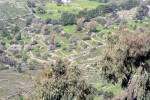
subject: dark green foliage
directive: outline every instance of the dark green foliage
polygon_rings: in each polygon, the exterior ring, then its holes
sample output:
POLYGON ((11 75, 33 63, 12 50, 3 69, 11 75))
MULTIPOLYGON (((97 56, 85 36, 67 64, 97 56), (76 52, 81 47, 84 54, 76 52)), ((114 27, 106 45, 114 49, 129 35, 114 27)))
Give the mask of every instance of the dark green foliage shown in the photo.
POLYGON ((80 77, 80 72, 77 67, 70 66, 70 62, 67 61, 69 60, 61 61, 63 60, 58 60, 57 62, 51 65, 51 68, 47 68, 39 74, 40 75, 36 77, 35 85, 36 96, 31 97, 30 99, 36 99, 34 98, 45 100, 71 100, 75 99, 80 100, 93 100, 93 98, 95 93, 95 89, 91 86, 87 85, 80 77))
POLYGON ((24 54, 23 53, 22 58, 23 62, 26 62, 28 58, 28 56, 24 54))
POLYGON ((43 9, 45 8, 39 7, 37 7, 37 9, 36 13, 43 14, 45 14, 47 12, 43 9))
POLYGON ((29 70, 35 70, 39 67, 37 66, 40 66, 38 62, 34 60, 30 62, 29 61, 28 68, 29 66, 29 70))
POLYGON ((65 13, 62 13, 61 19, 62 25, 72 25, 76 23, 76 16, 73 14, 67 12, 63 12, 65 13))
POLYGON ((31 25, 32 21, 32 18, 29 18, 28 20, 27 18, 26 25, 27 26, 31 25))
POLYGON ((77 31, 81 31, 82 29, 82 27, 78 25, 76 29, 77 31))
POLYGON ((20 74, 22 71, 21 64, 18 64, 16 70, 17 68, 17 70, 20 74))
POLYGON ((2 61, 2 63, 7 64, 5 65, 9 65, 13 67, 14 66, 16 66, 16 61, 8 58, 9 57, 4 57, 2 61))
POLYGON ((3 41, 1 41, 1 45, 5 46, 7 44, 3 41))
POLYGON ((60 21, 56 19, 53 19, 47 18, 45 21, 46 24, 51 24, 55 25, 60 24, 60 21))
POLYGON ((79 17, 83 17, 87 20, 91 20, 90 19, 98 16, 102 16, 108 13, 114 12, 117 8, 117 6, 110 5, 106 4, 108 5, 101 5, 96 8, 97 9, 89 10, 85 9, 85 10, 79 12, 78 17, 81 18, 79 17))
POLYGON ((123 10, 129 10, 133 8, 134 7, 138 6, 140 4, 140 0, 126 0, 120 4, 120 8, 123 10))
POLYGON ((62 0, 56 0, 57 4, 57 6, 61 6, 62 4, 62 0))
POLYGON ((2 64, 0 60, 0 70, 6 70, 10 68, 8 67, 6 67, 3 63, 2 64))
POLYGON ((15 26, 12 30, 13 33, 18 33, 20 30, 21 29, 17 26, 15 26))
POLYGON ((146 16, 148 15, 149 9, 146 5, 143 5, 139 7, 133 19, 136 20, 141 20, 146 16))
POLYGON ((19 33, 16 37, 17 42, 18 41, 21 40, 21 33, 19 33))
POLYGON ((51 20, 50 18, 47 18, 45 21, 46 24, 50 24, 51 20))
POLYGON ((35 8, 36 7, 34 2, 30 1, 27 1, 27 6, 31 8, 35 8))
MULTIPOLYGON (((103 65, 102 66, 102 74, 107 81, 108 79, 108 82, 112 82, 114 84, 118 82, 119 80, 122 81, 120 85, 121 85, 122 88, 128 88, 127 98, 131 98, 134 99, 136 98, 132 97, 131 96, 132 93, 138 97, 147 96, 149 92, 149 83, 149 78, 150 69, 149 71, 150 66, 148 62, 150 61, 150 45, 148 41, 150 40, 150 38, 148 34, 146 33, 136 34, 138 33, 130 33, 129 32, 130 36, 122 33, 120 36, 110 37, 108 41, 109 41, 110 45, 109 46, 105 51, 105 55, 102 61, 103 65), (134 80, 137 78, 142 79, 143 76, 143 79, 144 83, 140 80, 134 80), (142 94, 137 94, 135 93, 139 93, 139 91, 143 91, 144 95, 142 94), (142 84, 138 87, 134 87, 139 83, 142 84)), ((144 100, 149 100, 147 99, 141 99, 144 100)), ((132 99, 127 99, 127 100, 131 100, 132 99)))
POLYGON ((61 19, 62 25, 72 25, 76 23, 76 18, 81 18, 81 17, 85 18, 86 21, 88 21, 93 18, 98 16, 102 16, 108 13, 115 12, 118 8, 118 6, 114 3, 109 3, 111 4, 101 5, 96 8, 97 9, 89 10, 85 9, 79 12, 80 13, 76 15, 66 12, 62 13, 61 19))
POLYGON ((104 99, 107 100, 112 99, 110 98, 114 97, 114 94, 111 92, 105 92, 104 95, 104 99))
POLYGON ((2 27, 2 31, 1 35, 2 37, 6 37, 8 34, 8 32, 6 28, 2 27))

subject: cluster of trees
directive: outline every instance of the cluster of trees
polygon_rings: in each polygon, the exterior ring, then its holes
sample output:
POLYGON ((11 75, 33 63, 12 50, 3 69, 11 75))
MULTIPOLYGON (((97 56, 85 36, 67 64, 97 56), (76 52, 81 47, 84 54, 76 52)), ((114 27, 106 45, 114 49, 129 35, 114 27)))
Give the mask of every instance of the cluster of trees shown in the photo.
POLYGON ((70 66, 70 62, 67 60, 59 60, 49 66, 45 69, 40 72, 35 78, 35 82, 33 87, 34 87, 33 93, 29 98, 29 100, 41 100, 39 99, 46 100, 71 100, 75 99, 80 100, 93 100, 94 96, 96 92, 96 90, 91 86, 87 85, 85 81, 80 78, 80 73, 79 69, 75 66, 70 66))
POLYGON ((35 3, 31 1, 27 1, 27 6, 31 8, 35 8, 36 7, 35 3))
MULTIPOLYGON (((148 33, 133 33, 129 35, 128 35, 126 31, 120 31, 122 32, 118 35, 114 35, 108 38, 108 47, 104 50, 103 54, 104 54, 102 61, 102 73, 101 75, 109 82, 113 82, 111 83, 115 84, 121 81, 120 85, 122 88, 126 93, 121 95, 118 95, 114 98, 117 98, 131 100, 137 99, 142 100, 149 100, 149 94, 150 86, 149 88, 150 83, 149 81, 150 65, 149 60, 150 62, 150 44, 149 42, 150 38, 148 33), (135 78, 136 76, 136 80, 134 80, 135 78), (131 96, 134 95, 136 96, 131 96)), ((59 60, 54 63, 53 63, 45 69, 41 71, 35 79, 33 94, 28 98, 30 99, 57 100, 69 99, 70 100, 76 99, 81 100, 93 100, 93 98, 95 94, 95 89, 92 87, 86 84, 80 77, 80 71, 75 67, 71 66, 69 61, 67 60, 59 60)), ((106 91, 105 96, 111 97, 114 96, 112 93, 107 93, 106 91)), ((72 37, 73 39, 76 37, 72 37)))
POLYGON ((45 9, 39 6, 36 6, 35 2, 31 1, 27 1, 27 6, 32 9, 32 12, 35 13, 45 14, 47 12, 44 10, 45 9), (32 8, 38 8, 36 10, 32 8))
POLYGON ((108 79, 108 82, 112 82, 113 84, 117 83, 121 81, 120 87, 121 86, 124 90, 125 92, 121 94, 121 92, 115 100, 119 98, 119 99, 124 100, 124 99, 131 100, 148 100, 150 99, 149 95, 150 96, 149 92, 150 90, 150 75, 149 77, 150 69, 150 42, 149 44, 150 36, 146 33, 132 33, 126 34, 126 32, 120 32, 122 33, 118 36, 119 35, 115 35, 113 36, 108 38, 109 45, 107 49, 103 52, 104 56, 102 62, 102 74, 107 81, 108 79))
POLYGON ((119 5, 122 10, 128 10, 132 9, 132 8, 140 5, 141 0, 124 0, 126 1, 122 1, 120 5, 119 5))
POLYGON ((45 9, 41 7, 37 7, 37 10, 34 12, 41 14, 45 14, 46 13, 45 9))
POLYGON ((62 13, 61 20, 62 24, 65 25, 72 25, 76 23, 77 18, 83 18, 81 17, 85 18, 85 21, 88 21, 93 18, 99 16, 103 16, 104 14, 114 12, 115 10, 115 9, 111 7, 113 6, 108 5, 100 5, 102 6, 98 6, 96 9, 90 10, 85 9, 85 10, 78 12, 80 13, 76 15, 66 12, 62 13))
POLYGON ((91 33, 91 31, 95 31, 98 26, 98 23, 95 21, 90 21, 92 22, 87 22, 86 21, 85 26, 91 33))
MULTIPOLYGON (((85 18, 85 21, 89 21, 89 20, 98 16, 102 16, 108 13, 116 12, 118 10, 128 10, 132 9, 132 8, 137 6, 140 5, 140 0, 124 0, 126 1, 121 1, 123 2, 119 3, 116 1, 111 1, 104 5, 99 5, 101 6, 96 7, 96 9, 89 10, 85 9, 79 12, 80 13, 76 15, 72 14, 71 14, 67 12, 62 13, 61 21, 63 25, 70 25, 75 24, 77 18, 83 18, 81 17, 85 18)), ((101 0, 104 2, 107 2, 107 0, 106 1, 104 0, 105 1, 101 0)))
POLYGON ((5 57, 2 59, 2 63, 4 63, 4 64, 12 66, 12 67, 17 65, 17 62, 14 60, 7 58, 9 57, 5 57))
POLYGON ((54 25, 61 24, 60 20, 47 18, 45 21, 46 24, 50 24, 54 25))
POLYGON ((141 1, 142 0, 123 0, 125 1, 119 0, 94 0, 102 3, 115 3, 118 7, 116 8, 119 8, 121 10, 128 10, 139 5, 141 1))
POLYGON ((46 12, 44 8, 40 6, 39 5, 36 9, 32 9, 33 14, 34 13, 41 14, 45 14, 46 12))
POLYGON ((4 37, 9 36, 10 36, 10 32, 11 34, 12 35, 16 35, 16 33, 20 32, 20 27, 19 27, 16 25, 12 27, 8 25, 3 25, 0 27, 1 33, 0 35, 4 37))
POLYGON ((147 6, 148 5, 140 5, 142 6, 138 7, 138 9, 133 19, 136 20, 141 20, 148 15, 149 9, 147 6))
POLYGON ((61 21, 62 25, 72 25, 76 23, 76 15, 66 12, 64 12, 63 14, 62 12, 61 21))
POLYGON ((57 6, 61 6, 62 4, 62 0, 56 0, 57 6))
POLYGON ((31 25, 32 21, 32 18, 30 18, 26 20, 26 26, 27 26, 31 25))

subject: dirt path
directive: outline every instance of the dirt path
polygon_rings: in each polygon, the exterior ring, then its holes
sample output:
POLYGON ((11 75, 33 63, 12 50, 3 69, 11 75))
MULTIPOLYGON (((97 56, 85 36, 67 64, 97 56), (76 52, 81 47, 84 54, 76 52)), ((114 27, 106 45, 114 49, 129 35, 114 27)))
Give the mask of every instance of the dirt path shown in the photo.
POLYGON ((26 6, 31 13, 37 18, 41 18, 39 17, 33 13, 31 9, 27 6, 27 3, 26 6))
POLYGON ((91 37, 92 41, 97 42, 101 42, 102 44, 102 45, 98 47, 105 46, 106 46, 106 43, 102 41, 98 40, 95 40, 95 39, 91 37))
POLYGON ((93 47, 93 46, 87 42, 82 40, 82 42, 91 47, 92 49, 93 47))
POLYGON ((66 57, 68 55, 65 55, 61 50, 60 53, 66 57))
POLYGON ((29 52, 30 54, 29 53, 30 57, 30 58, 42 63, 50 63, 48 61, 42 60, 35 58, 31 51, 29 52))
POLYGON ((56 57, 61 57, 57 55, 58 54, 50 53, 51 56, 56 57))
POLYGON ((74 50, 73 49, 74 54, 76 54, 78 53, 74 50))

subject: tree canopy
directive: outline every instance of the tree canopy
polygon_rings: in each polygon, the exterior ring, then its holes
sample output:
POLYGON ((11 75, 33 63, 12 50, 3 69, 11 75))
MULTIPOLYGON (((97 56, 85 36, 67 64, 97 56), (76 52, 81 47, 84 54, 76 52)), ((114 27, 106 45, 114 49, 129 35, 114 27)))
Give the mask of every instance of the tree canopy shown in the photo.
POLYGON ((75 100, 73 99, 81 100, 93 100, 94 95, 95 93, 95 89, 91 86, 86 84, 86 82, 82 79, 80 77, 80 73, 79 69, 75 66, 71 66, 70 62, 67 60, 59 60, 57 61, 46 68, 38 74, 35 78, 33 94, 32 95, 29 99, 36 100, 42 99, 43 100, 75 100))
MULTIPOLYGON (((102 62, 102 74, 104 77, 104 79, 106 79, 114 84, 119 82, 123 89, 129 88, 127 89, 129 90, 125 92, 128 93, 123 95, 126 95, 124 99, 127 98, 132 98, 126 100, 133 100, 138 98, 140 100, 148 100, 149 96, 150 84, 149 80, 150 66, 150 42, 149 44, 150 37, 148 33, 134 33, 126 34, 126 32, 122 31, 118 37, 118 35, 114 35, 114 36, 108 38, 108 40, 110 44, 104 52, 104 56, 102 62), (137 95, 135 97, 131 97, 131 94, 137 95), (134 87, 138 84, 140 84, 140 86, 136 87, 134 87), (138 79, 136 80, 135 81, 135 76, 138 79), (141 92, 142 90, 142 94, 141 92)), ((122 99, 124 98, 122 97, 121 97, 122 99)))

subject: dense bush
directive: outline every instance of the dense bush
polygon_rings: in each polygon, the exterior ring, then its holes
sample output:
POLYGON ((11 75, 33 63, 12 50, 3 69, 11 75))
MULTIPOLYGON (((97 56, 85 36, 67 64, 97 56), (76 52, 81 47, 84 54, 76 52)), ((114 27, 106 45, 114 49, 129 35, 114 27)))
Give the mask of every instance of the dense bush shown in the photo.
POLYGON ((114 97, 114 94, 111 92, 105 92, 104 95, 104 99, 106 100, 110 99, 114 97))
POLYGON ((95 31, 98 26, 98 23, 95 21, 90 21, 92 22, 87 22, 85 23, 85 27, 90 31, 95 31))
POLYGON ((79 12, 80 13, 76 15, 66 12, 64 12, 61 17, 61 21, 62 25, 72 25, 76 23, 77 18, 84 18, 84 21, 89 21, 89 20, 98 16, 102 16, 108 13, 110 13, 116 11, 118 8, 119 7, 114 4, 116 3, 110 3, 105 5, 101 5, 97 7, 95 8, 97 9, 89 10, 85 9, 79 12))
POLYGON ((53 19, 47 18, 45 21, 46 24, 50 24, 55 25, 60 24, 60 21, 56 19, 53 19))
POLYGON ((147 6, 148 5, 143 5, 139 7, 138 8, 138 9, 134 17, 132 18, 135 20, 141 20, 148 15, 149 9, 147 6))
POLYGON ((131 100, 139 98, 143 98, 138 100, 148 100, 147 95, 148 97, 150 89, 149 87, 150 85, 149 80, 150 77, 148 76, 150 72, 150 64, 148 63, 150 60, 150 42, 149 44, 150 36, 146 33, 127 33, 123 31, 122 32, 119 36, 116 35, 112 37, 108 38, 108 42, 110 43, 107 49, 105 49, 103 53, 104 55, 102 62, 102 74, 107 81, 108 79, 108 82, 112 82, 114 84, 120 81, 121 81, 121 84, 120 84, 123 89, 128 88, 126 92, 126 90, 124 91, 128 94, 124 94, 122 97, 118 95, 121 100, 125 100, 123 99, 128 98, 127 100, 131 100), (136 80, 136 78, 141 79, 139 78, 143 78, 144 83, 143 84, 141 80, 136 80), (140 91, 143 91, 144 94, 140 94, 140 91), (136 87, 138 84, 142 84, 140 86, 136 87), (132 95, 136 95, 134 97, 130 96, 132 95))
POLYGON ((37 7, 37 9, 36 13, 43 14, 45 14, 47 12, 43 9, 45 8, 39 7, 37 7))
POLYGON ((67 12, 63 12, 65 13, 62 13, 61 19, 62 25, 72 25, 76 23, 76 16, 73 14, 67 12))
POLYGON ((140 0, 124 0, 126 1, 122 1, 120 5, 120 8, 123 10, 129 10, 133 8, 134 7, 138 6, 140 4, 140 0))
POLYGON ((27 6, 31 8, 35 8, 36 7, 34 2, 30 1, 27 1, 27 6))
POLYGON ((21 33, 19 33, 16 37, 17 42, 18 41, 22 39, 21 37, 21 33))
POLYGON ((16 66, 17 62, 16 61, 11 59, 7 57, 4 57, 2 61, 2 63, 7 64, 5 65, 9 65, 13 67, 14 66, 16 66))
POLYGON ((35 77, 34 89, 31 96, 30 95, 29 99, 34 100, 41 100, 39 99, 46 100, 71 100, 75 99, 80 100, 93 100, 93 98, 95 93, 95 89, 93 87, 86 84, 85 81, 80 78, 80 72, 77 67, 70 66, 70 62, 67 60, 58 60, 42 71, 35 77), (89 98, 91 99, 88 99, 89 98))
POLYGON ((76 31, 81 31, 82 29, 82 27, 81 26, 77 26, 76 31))
POLYGON ((24 50, 27 52, 31 50, 32 48, 33 47, 29 44, 28 44, 24 46, 24 50))
POLYGON ((32 21, 32 18, 30 18, 26 20, 26 26, 27 26, 31 25, 32 21))

